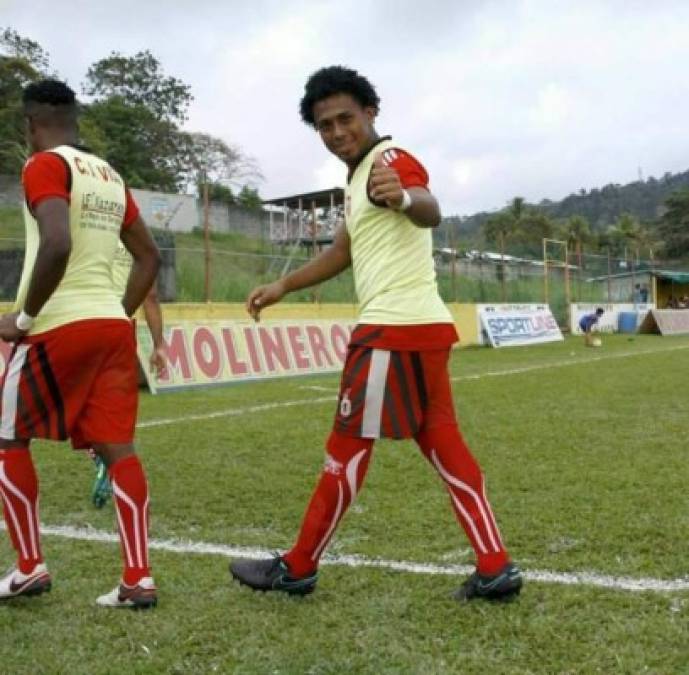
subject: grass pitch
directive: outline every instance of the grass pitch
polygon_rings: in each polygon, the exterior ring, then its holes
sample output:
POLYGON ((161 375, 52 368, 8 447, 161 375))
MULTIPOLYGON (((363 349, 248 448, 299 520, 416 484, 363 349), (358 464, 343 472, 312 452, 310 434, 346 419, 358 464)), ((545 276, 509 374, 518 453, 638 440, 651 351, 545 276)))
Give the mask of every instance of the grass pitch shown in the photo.
MULTIPOLYGON (((330 428, 338 379, 333 375, 255 383, 141 398, 140 422, 175 418, 178 422, 140 428, 137 442, 148 472, 152 495, 152 539, 189 542, 188 552, 153 551, 151 556, 160 593, 160 606, 152 613, 109 612, 94 606, 95 597, 113 586, 120 572, 118 545, 45 536, 42 544, 55 581, 50 595, 0 604, 0 671, 9 673, 208 672, 277 673, 689 673, 689 590, 643 592, 528 581, 520 600, 507 605, 475 604, 460 607, 449 596, 462 577, 324 565, 317 592, 305 599, 258 594, 230 583, 225 556, 191 552, 193 542, 279 550, 290 546, 322 464, 324 440, 330 428), (273 403, 272 410, 185 422, 184 417, 273 403), (304 404, 280 407, 285 400, 304 404)), ((579 340, 527 348, 458 350, 452 359, 455 399, 463 432, 486 472, 489 496, 508 547, 525 570, 663 580, 687 578, 689 529, 686 375, 689 364, 689 341, 685 338, 606 336, 601 350, 585 349, 579 340)), ((472 553, 452 514, 442 484, 411 442, 379 442, 363 490, 339 529, 328 553, 444 566, 472 564, 472 553)), ((98 512, 88 502, 92 471, 89 461, 57 444, 36 443, 34 453, 41 481, 41 518, 44 524, 115 532, 111 505, 98 512)), ((0 559, 13 562, 6 534, 1 534, 0 559)))

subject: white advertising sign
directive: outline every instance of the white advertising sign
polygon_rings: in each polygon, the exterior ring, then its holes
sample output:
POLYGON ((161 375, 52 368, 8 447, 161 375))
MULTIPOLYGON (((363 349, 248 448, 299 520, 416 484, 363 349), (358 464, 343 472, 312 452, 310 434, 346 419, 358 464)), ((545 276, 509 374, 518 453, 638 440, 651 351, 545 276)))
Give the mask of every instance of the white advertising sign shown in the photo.
POLYGON ((527 304, 523 305, 502 305, 477 305, 481 331, 488 340, 493 347, 518 346, 564 340, 561 331, 548 305, 527 304))

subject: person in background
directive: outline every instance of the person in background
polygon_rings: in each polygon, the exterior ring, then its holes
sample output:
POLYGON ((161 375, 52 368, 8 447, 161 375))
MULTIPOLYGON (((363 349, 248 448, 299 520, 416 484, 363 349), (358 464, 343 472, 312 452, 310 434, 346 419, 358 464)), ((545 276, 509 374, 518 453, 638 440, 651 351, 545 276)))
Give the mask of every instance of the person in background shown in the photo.
POLYGON ((579 326, 584 335, 584 344, 587 346, 594 346, 593 327, 598 324, 600 318, 604 313, 604 308, 598 307, 595 312, 582 316, 579 322, 579 326))

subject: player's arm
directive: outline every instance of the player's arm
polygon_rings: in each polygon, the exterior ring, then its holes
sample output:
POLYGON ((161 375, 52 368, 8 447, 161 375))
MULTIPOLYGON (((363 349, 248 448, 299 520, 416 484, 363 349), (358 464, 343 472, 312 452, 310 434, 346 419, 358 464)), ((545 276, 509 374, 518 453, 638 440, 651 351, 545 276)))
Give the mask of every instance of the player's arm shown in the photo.
POLYGON ((350 239, 345 226, 341 225, 336 231, 334 238, 333 245, 324 250, 320 254, 303 266, 270 284, 255 288, 248 296, 246 304, 247 311, 255 320, 259 319, 260 312, 263 308, 278 302, 288 293, 319 284, 339 274, 351 265, 350 239))
POLYGON ((71 251, 71 237, 69 221, 69 204, 68 171, 62 159, 49 153, 38 153, 25 165, 22 178, 26 199, 38 224, 39 244, 22 312, 5 315, 0 320, 0 340, 15 341, 20 340, 31 327, 32 319, 38 315, 63 278, 71 251))
POLYGON ((156 278, 160 265, 161 259, 160 252, 140 216, 137 216, 133 222, 121 231, 121 240, 133 259, 132 267, 122 303, 128 316, 132 316, 136 310, 142 303, 148 294, 156 278))
POLYGON ((153 349, 149 361, 151 371, 156 373, 159 377, 164 374, 166 367, 166 357, 165 344, 163 338, 163 321, 162 312, 158 298, 156 283, 154 283, 143 302, 143 310, 146 322, 152 337, 153 343, 153 349))
POLYGON ((400 150, 393 149, 378 155, 374 161, 368 184, 369 194, 374 203, 381 203, 394 210, 403 210, 413 223, 420 227, 437 227, 442 220, 438 202, 428 188, 428 176, 422 166, 410 155, 400 150))

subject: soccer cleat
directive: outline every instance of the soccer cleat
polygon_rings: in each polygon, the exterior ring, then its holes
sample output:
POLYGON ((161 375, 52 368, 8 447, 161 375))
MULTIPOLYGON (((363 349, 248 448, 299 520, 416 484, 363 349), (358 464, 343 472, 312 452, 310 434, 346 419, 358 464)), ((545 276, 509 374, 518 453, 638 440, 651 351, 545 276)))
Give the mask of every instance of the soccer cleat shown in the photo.
POLYGON ((276 554, 275 558, 259 560, 241 560, 233 561, 230 565, 230 571, 233 577, 243 584, 255 590, 268 591, 281 591, 293 595, 306 595, 312 593, 315 589, 318 576, 316 571, 304 577, 294 577, 290 575, 288 566, 280 556, 276 554))
POLYGON ((112 487, 108 475, 107 468, 103 460, 99 457, 95 455, 94 460, 96 468, 96 477, 93 484, 91 497, 93 503, 96 508, 102 508, 108 500, 112 494, 112 487))
POLYGON ((24 574, 15 568, 10 569, 5 576, 0 579, 0 600, 5 600, 20 596, 32 596, 41 594, 50 591, 51 587, 51 578, 44 563, 40 563, 35 566, 32 572, 28 574, 24 574))
POLYGON ((135 586, 128 586, 123 583, 121 583, 109 593, 103 595, 97 598, 96 602, 99 606, 117 608, 145 609, 154 608, 157 604, 157 589, 153 580, 151 577, 144 577, 135 586))
POLYGON ((455 599, 461 602, 477 599, 508 601, 513 599, 520 593, 523 583, 523 578, 520 570, 515 564, 510 562, 495 576, 484 576, 475 571, 460 587, 453 595, 455 599))

